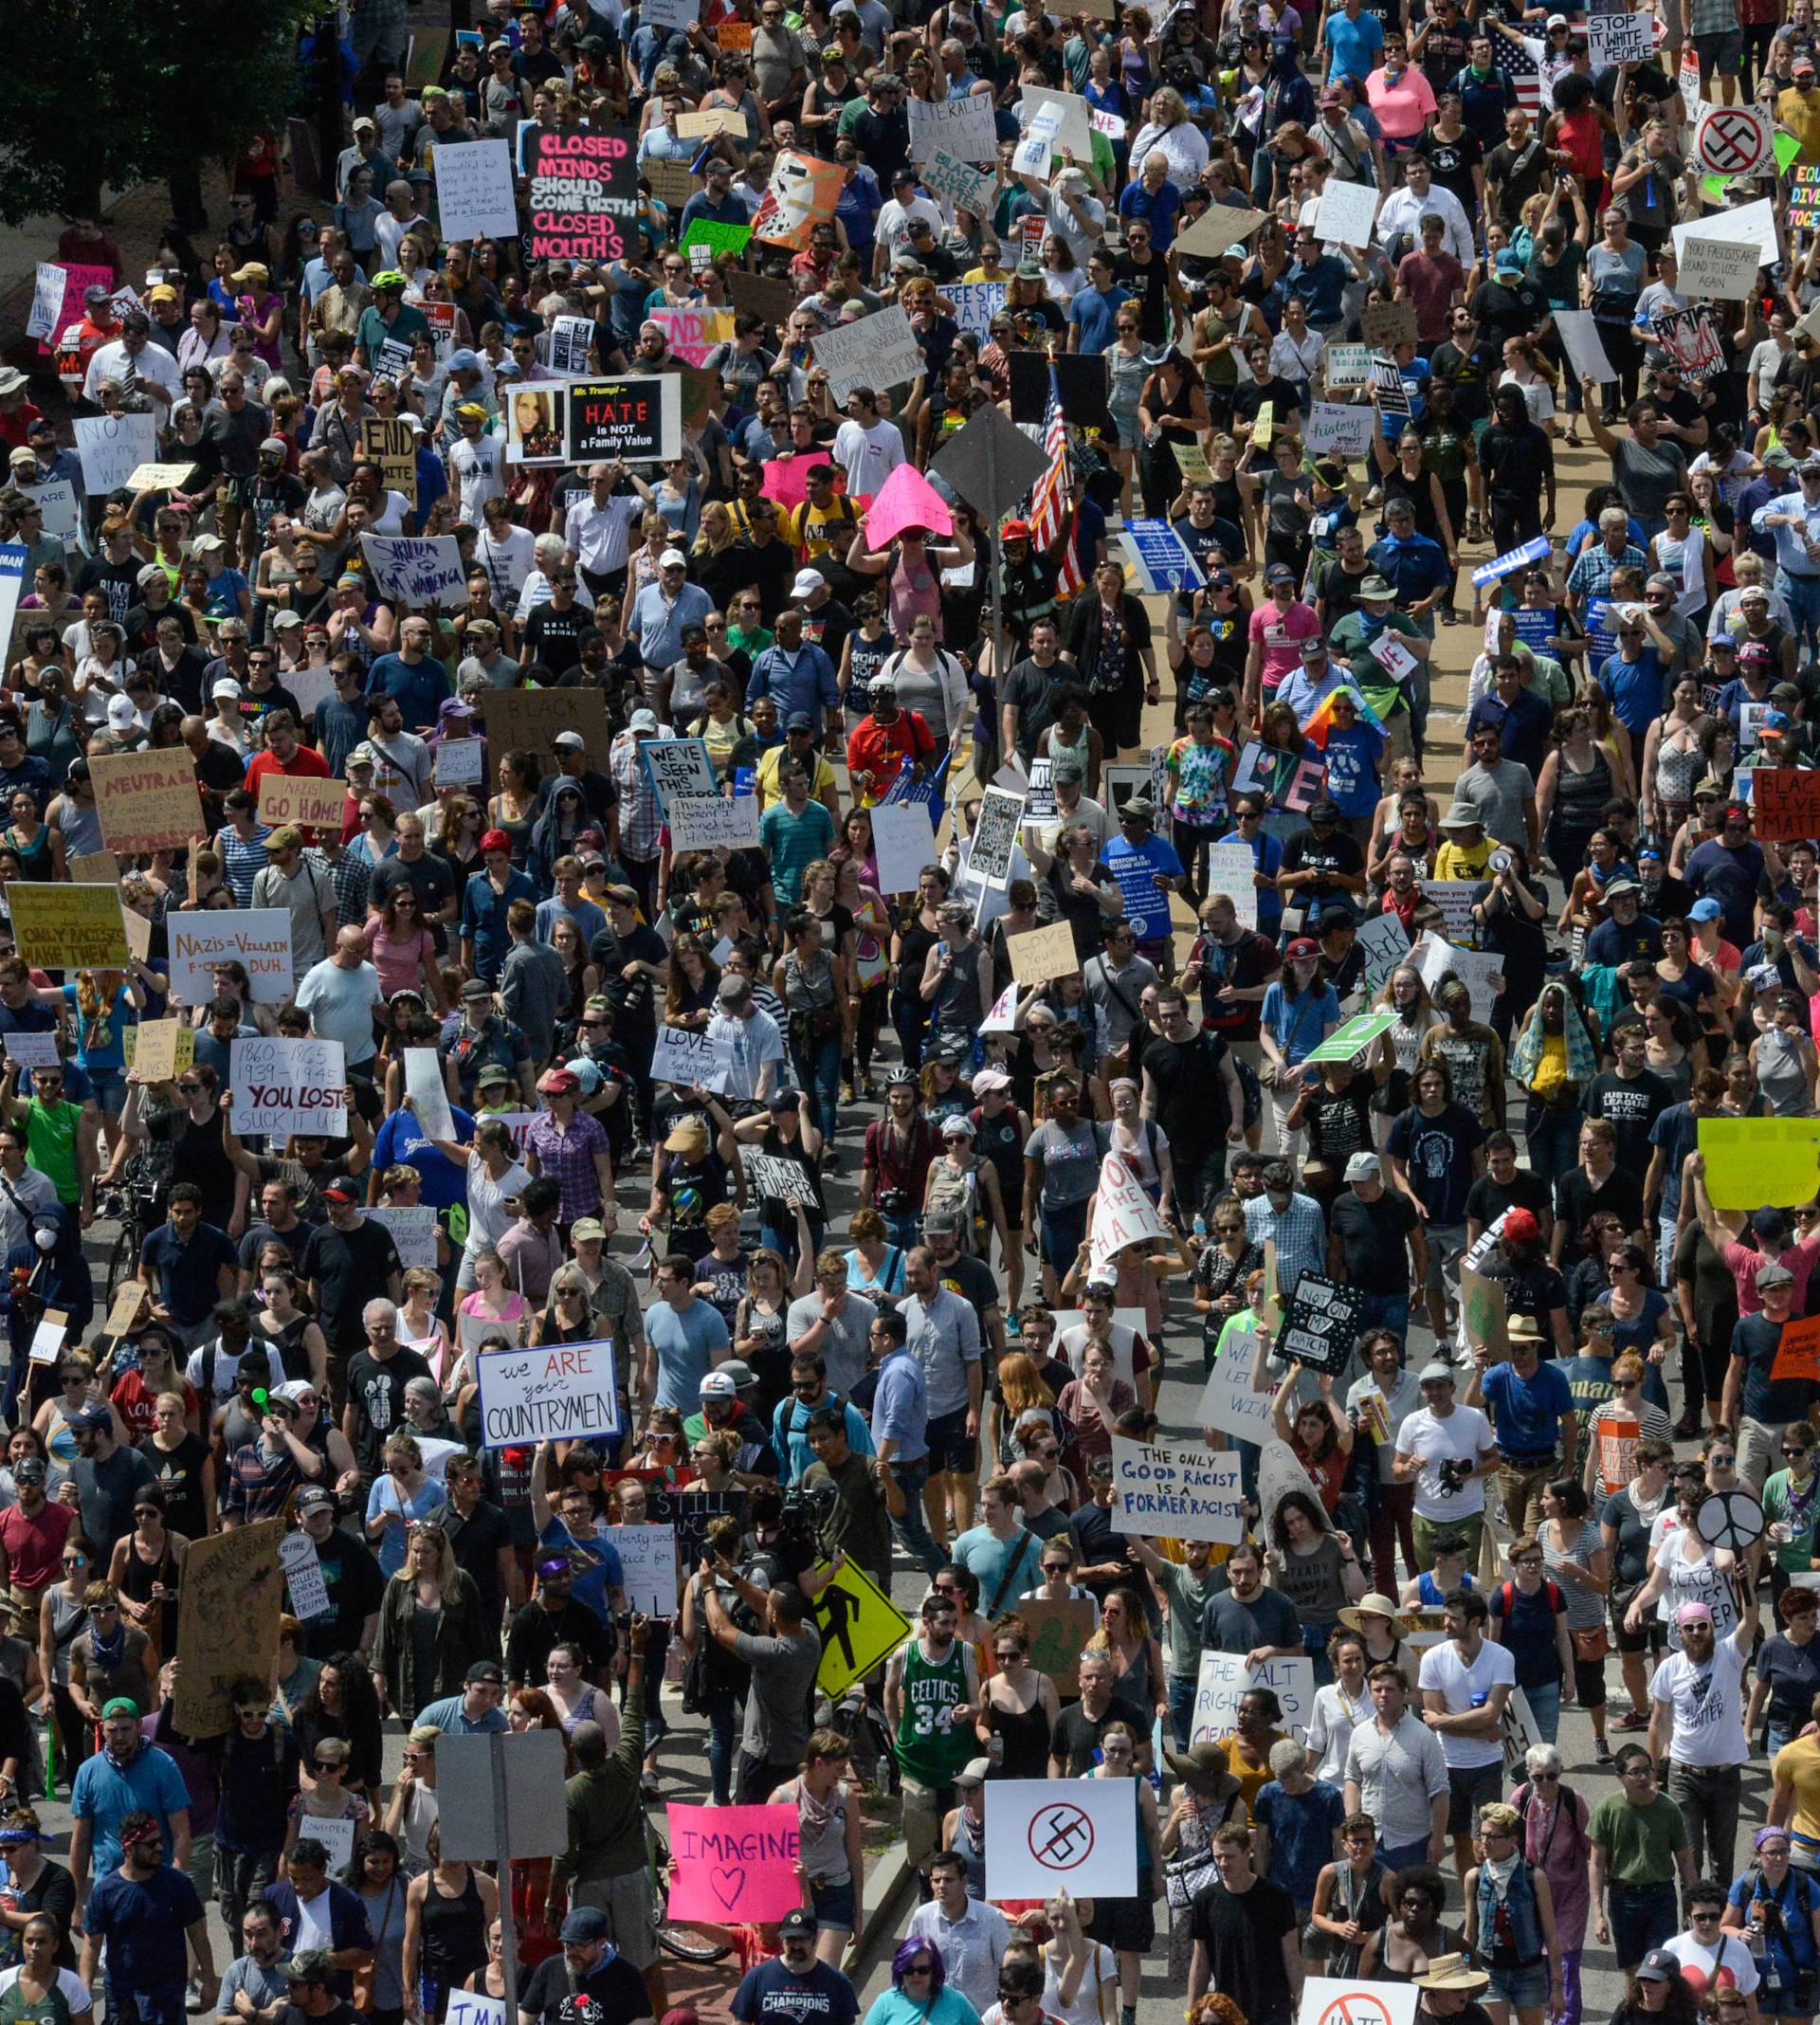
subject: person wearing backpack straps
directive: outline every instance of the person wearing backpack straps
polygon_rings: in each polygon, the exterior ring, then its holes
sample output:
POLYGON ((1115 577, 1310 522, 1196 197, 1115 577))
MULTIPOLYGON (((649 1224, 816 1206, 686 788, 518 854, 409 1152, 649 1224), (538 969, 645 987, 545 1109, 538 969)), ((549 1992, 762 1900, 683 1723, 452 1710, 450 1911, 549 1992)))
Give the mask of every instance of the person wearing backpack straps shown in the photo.
POLYGON ((1564 1593, 1545 1573, 1543 1547, 1534 1536, 1523 1535, 1508 1550, 1513 1576, 1492 1589, 1487 1598, 1491 1615, 1489 1635, 1510 1651, 1516 1669, 1516 1685, 1524 1690, 1542 1741, 1553 1742, 1556 1737, 1561 1705, 1573 1697, 1574 1678, 1573 1651, 1567 1626, 1567 1605, 1564 1593))
POLYGON ((1816 1973, 1820 1971, 1820 1884, 1811 1872, 1791 1868, 1791 1836, 1787 1826, 1769 1825, 1757 1829, 1754 1837, 1755 1861, 1731 1886, 1722 1923, 1725 1931, 1738 1933, 1750 1950, 1761 1978, 1756 1995, 1759 2016, 1809 2019, 1814 2012, 1816 1973))
POLYGON ((974 1574, 980 1583, 986 1619, 992 1624, 1010 1613, 1017 1597, 1042 1579, 1040 1565, 1042 1543, 1039 1537, 1021 1523, 1021 1508, 1016 1487, 1009 1474, 998 1474, 989 1478, 979 1488, 981 1523, 960 1534, 952 1548, 955 1561, 974 1574))

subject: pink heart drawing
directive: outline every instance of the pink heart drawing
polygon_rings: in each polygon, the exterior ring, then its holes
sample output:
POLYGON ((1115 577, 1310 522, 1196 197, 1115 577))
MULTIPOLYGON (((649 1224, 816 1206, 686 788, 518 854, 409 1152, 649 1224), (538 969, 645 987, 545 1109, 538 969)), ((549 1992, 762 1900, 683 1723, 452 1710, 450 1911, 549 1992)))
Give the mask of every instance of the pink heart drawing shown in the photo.
POLYGON ((748 1873, 743 1866, 717 1866, 710 1872, 709 1883, 715 1894, 724 1907, 731 1912, 743 1892, 748 1873))

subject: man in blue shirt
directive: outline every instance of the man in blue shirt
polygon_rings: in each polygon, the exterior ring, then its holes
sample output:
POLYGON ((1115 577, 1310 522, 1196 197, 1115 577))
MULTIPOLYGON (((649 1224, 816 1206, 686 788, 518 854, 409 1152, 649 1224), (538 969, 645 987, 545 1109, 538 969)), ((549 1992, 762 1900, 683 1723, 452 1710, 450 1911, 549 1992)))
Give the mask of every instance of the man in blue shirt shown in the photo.
POLYGON ((1360 0, 1344 0, 1340 9, 1328 15, 1322 39, 1329 55, 1325 81, 1330 83, 1343 75, 1355 79, 1362 84, 1377 66, 1384 43, 1383 26, 1377 16, 1365 10, 1360 0))
POLYGON ((1531 1317, 1513 1315, 1507 1327, 1511 1360, 1487 1369, 1490 1352, 1483 1346, 1474 1351, 1475 1372, 1464 1403, 1491 1410, 1501 1460, 1497 1482, 1506 1524, 1518 1535, 1536 1534, 1542 1523, 1541 1490, 1554 1476, 1574 1474, 1577 1435, 1577 1420, 1569 1385, 1555 1363, 1539 1361, 1544 1340, 1531 1317))
POLYGON ((1720 835, 1699 846, 1686 859, 1684 877, 1699 896, 1717 900, 1722 910, 1722 935, 1741 951, 1754 940, 1755 901, 1764 876, 1766 858, 1763 848, 1750 838, 1751 813, 1747 805, 1734 801, 1723 810, 1720 835))
POLYGON ((802 611, 790 606, 779 612, 774 625, 775 644, 759 653, 745 695, 748 711, 756 699, 769 695, 774 700, 785 725, 799 713, 823 722, 828 739, 845 739, 838 681, 832 662, 821 646, 802 641, 802 611))
POLYGON ((149 1816, 168 1853, 180 1869, 189 1863, 191 1839, 188 1791, 172 1756, 141 1737, 139 1706, 131 1698, 120 1695, 103 1704, 101 1724, 102 1750, 78 1767, 71 1792, 72 1825, 69 1866, 76 1882, 80 1908, 92 1870, 98 1881, 121 1862, 121 1829, 136 1812, 149 1816))
POLYGON ((504 1693, 504 1671, 499 1661, 482 1659, 473 1662, 465 1672, 463 1691, 429 1704, 417 1717, 417 1724, 433 1727, 447 1735, 475 1735, 505 1732, 509 1724, 501 1705, 504 1693))
POLYGON ((1662 954, 1661 922, 1641 910, 1642 888, 1629 877, 1610 880, 1604 893, 1609 917, 1589 934, 1585 953, 1587 962, 1615 969, 1637 959, 1656 960, 1662 954))
POLYGON ((1618 649, 1600 663, 1595 678, 1608 696, 1614 715, 1623 722, 1634 739, 1641 741, 1665 707, 1665 679, 1662 659, 1654 644, 1646 641, 1645 621, 1639 609, 1629 616, 1619 615, 1617 622, 1618 649))
POLYGON ((1384 512, 1389 532, 1370 548, 1367 555, 1376 572, 1393 588, 1395 608, 1415 622, 1428 638, 1434 634, 1433 606, 1444 590, 1450 592, 1454 575, 1444 549, 1430 538, 1416 532, 1412 506, 1407 498, 1397 497, 1388 502, 1384 512))
POLYGON ((870 1349, 876 1360, 871 1430, 880 1456, 903 1494, 904 1515, 891 1521, 898 1543, 921 1563, 932 1579, 946 1560, 928 1530, 922 1505, 922 1490, 929 1474, 927 1384, 920 1366, 908 1352, 907 1323, 895 1310, 881 1310, 868 1327, 870 1349))
POLYGON ((1774 589, 1790 612, 1797 641, 1812 648, 1820 637, 1820 457, 1809 456, 1797 466, 1798 489, 1775 497, 1755 514, 1755 528, 1774 535, 1777 568, 1774 589))
POLYGON ((1133 300, 1127 292, 1114 283, 1112 255, 1098 246, 1088 258, 1087 284, 1077 292, 1066 310, 1069 325, 1067 347, 1070 352, 1089 355, 1106 352, 1114 341, 1116 311, 1133 300))
POLYGON ((155 1318, 168 1324, 189 1351, 214 1332, 210 1313, 217 1302, 232 1299, 238 1289, 237 1256, 234 1245, 221 1229, 201 1220, 202 1193, 193 1183, 178 1182, 169 1189, 166 1222, 148 1235, 141 1246, 140 1267, 153 1291, 155 1318))
POLYGON ((469 983, 483 981, 490 988, 496 985, 510 944, 506 922, 507 910, 514 900, 523 899, 535 907, 539 895, 528 875, 512 867, 510 837, 501 830, 488 830, 480 841, 485 873, 470 878, 464 891, 461 932, 463 960, 474 975, 469 983))
POLYGON ((1120 836, 1108 840, 1101 857, 1119 885, 1138 953, 1155 961, 1168 942, 1170 932, 1170 892, 1184 884, 1185 870, 1174 846, 1153 832, 1154 809, 1148 795, 1132 794, 1119 812, 1120 836))
POLYGON ((714 611, 713 600, 702 587, 686 581, 687 558, 681 549, 666 549, 660 558, 660 581, 646 584, 634 600, 628 629, 635 640, 646 668, 666 668, 683 656, 682 634, 686 627, 704 624, 714 611))
POLYGON ((367 685, 367 696, 388 695, 397 701, 406 723, 421 736, 428 736, 436 730, 441 703, 452 694, 446 667, 429 653, 431 630, 428 620, 416 615, 406 617, 400 629, 400 651, 378 657, 372 665, 367 685))
POLYGON ((980 1488, 981 1523, 966 1530, 954 1543, 954 1560, 976 1577, 987 1621, 993 1622, 1016 1609, 1016 1598, 1041 1582, 1042 1540, 1023 1523, 1016 1488, 1009 1475, 990 1478, 980 1488))
POLYGON ((119 2025, 184 2025, 186 2015, 186 1971, 192 1952, 200 1986, 200 2010, 212 2014, 219 1989, 204 1907, 194 1887, 182 1869, 163 1861, 160 1826, 152 1815, 137 1810, 123 1817, 118 1862, 97 1879, 84 1917, 81 1973, 84 1986, 93 1987, 99 1976, 104 1943, 108 2016, 119 2025))
POLYGON ((1494 61, 1492 41, 1488 35, 1475 34, 1468 44, 1468 64, 1451 80, 1448 89, 1462 99, 1462 120, 1488 154, 1504 141, 1504 115, 1519 103, 1513 81, 1494 61))
MULTIPOLYGON (((376 1134, 369 1169, 374 1192, 369 1200, 376 1200, 378 1180, 390 1166, 406 1163, 417 1170, 422 1183, 418 1203, 441 1213, 466 1199, 467 1173, 439 1150, 413 1111, 400 1110, 388 1114, 376 1134)), ((450 1105, 454 1141, 466 1145, 472 1140, 474 1122, 471 1112, 450 1105)))

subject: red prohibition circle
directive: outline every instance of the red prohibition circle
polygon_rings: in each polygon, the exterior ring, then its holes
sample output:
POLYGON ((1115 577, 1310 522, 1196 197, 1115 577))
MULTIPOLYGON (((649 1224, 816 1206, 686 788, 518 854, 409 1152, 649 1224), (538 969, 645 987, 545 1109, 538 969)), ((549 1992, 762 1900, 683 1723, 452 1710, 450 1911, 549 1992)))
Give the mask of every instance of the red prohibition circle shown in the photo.
POLYGON ((1702 137, 1702 154, 1716 173, 1738 173, 1756 160, 1758 152, 1759 137, 1756 122, 1743 115, 1725 116, 1722 112, 1709 118, 1702 137))
POLYGON ((1093 1820, 1083 1809, 1071 1802, 1054 1802, 1038 1810, 1031 1817, 1027 1830, 1027 1845, 1033 1859, 1045 1869, 1059 1872, 1072 1871, 1083 1864, 1094 1849, 1096 1838, 1093 1820))
POLYGON ((1390 2025, 1390 2013, 1382 1999, 1370 1992, 1356 1991, 1335 2000, 1321 2013, 1317 2025, 1390 2025))

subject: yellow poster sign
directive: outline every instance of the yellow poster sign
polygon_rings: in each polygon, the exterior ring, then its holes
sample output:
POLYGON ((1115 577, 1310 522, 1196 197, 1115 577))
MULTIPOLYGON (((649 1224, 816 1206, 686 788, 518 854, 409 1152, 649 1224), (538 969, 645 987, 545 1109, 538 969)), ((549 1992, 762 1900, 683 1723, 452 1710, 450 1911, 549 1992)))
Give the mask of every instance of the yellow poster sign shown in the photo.
POLYGON ((18 952, 28 965, 48 969, 124 969, 129 954, 118 889, 113 886, 15 883, 7 887, 18 952))
POLYGON ((1699 1150, 1704 1158, 1706 1190, 1716 1209, 1751 1211, 1765 1207, 1792 1208, 1812 1199, 1820 1186, 1820 1118, 1764 1118, 1760 1119, 1701 1119, 1698 1122, 1699 1150))
POLYGON ((1021 986, 1035 987, 1077 972, 1080 966, 1071 926, 1063 921, 1042 928, 1009 936, 1005 939, 1014 979, 1021 986))
MULTIPOLYGON (((841 1695, 851 1683, 870 1673, 895 1651, 911 1631, 910 1622, 857 1564, 846 1560, 834 1574, 810 1606, 825 1647, 816 1685, 830 1697, 841 1695)), ((822 1562, 815 1571, 818 1578, 827 1573, 829 1563, 822 1562)))
POLYGON ((125 1067, 136 1069, 146 1083, 169 1082, 194 1063, 195 1029, 175 1017, 126 1026, 122 1034, 125 1067))

